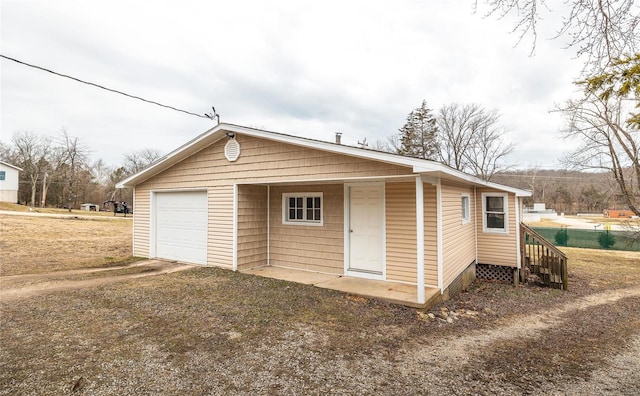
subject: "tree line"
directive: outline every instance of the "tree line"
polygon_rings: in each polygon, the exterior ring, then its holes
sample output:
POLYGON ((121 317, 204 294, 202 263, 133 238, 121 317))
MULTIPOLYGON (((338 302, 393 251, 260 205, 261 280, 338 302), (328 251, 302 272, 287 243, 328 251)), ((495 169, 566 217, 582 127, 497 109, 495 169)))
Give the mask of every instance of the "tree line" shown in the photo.
POLYGON ((116 167, 106 165, 101 159, 92 162, 90 158, 91 149, 77 137, 70 135, 64 127, 57 137, 41 135, 30 132, 14 132, 9 145, 0 143, 0 159, 22 168, 19 177, 18 203, 37 207, 78 208, 83 203, 101 204, 105 201, 112 200, 132 202, 132 191, 128 189, 115 189, 116 183, 137 172, 160 158, 160 151, 153 149, 145 149, 125 154, 121 165, 116 167))

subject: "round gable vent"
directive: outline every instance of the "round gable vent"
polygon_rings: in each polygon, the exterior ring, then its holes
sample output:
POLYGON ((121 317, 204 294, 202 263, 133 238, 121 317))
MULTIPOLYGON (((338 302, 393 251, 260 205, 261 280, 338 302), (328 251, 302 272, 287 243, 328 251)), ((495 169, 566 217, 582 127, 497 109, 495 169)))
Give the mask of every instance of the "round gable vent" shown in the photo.
POLYGON ((240 146, 236 139, 234 138, 230 138, 228 142, 226 144, 224 150, 226 159, 231 162, 234 162, 239 158, 240 154, 240 146))

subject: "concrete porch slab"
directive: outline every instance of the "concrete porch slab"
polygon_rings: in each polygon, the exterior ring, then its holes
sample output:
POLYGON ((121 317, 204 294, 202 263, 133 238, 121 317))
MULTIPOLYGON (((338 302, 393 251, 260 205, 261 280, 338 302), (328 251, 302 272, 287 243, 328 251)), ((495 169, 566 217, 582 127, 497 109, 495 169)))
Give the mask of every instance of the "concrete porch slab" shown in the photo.
POLYGON ((338 278, 340 275, 335 275, 306 271, 270 266, 266 266, 243 271, 240 272, 266 277, 298 283, 310 285, 315 285, 319 283, 326 282, 338 278))
POLYGON ((422 309, 428 308, 441 301, 441 295, 439 290, 435 288, 425 288, 425 303, 421 304, 417 302, 417 287, 413 285, 384 281, 319 273, 315 272, 270 266, 266 266, 244 271, 241 272, 245 273, 315 286, 317 287, 339 291, 363 297, 372 298, 391 303, 422 309))

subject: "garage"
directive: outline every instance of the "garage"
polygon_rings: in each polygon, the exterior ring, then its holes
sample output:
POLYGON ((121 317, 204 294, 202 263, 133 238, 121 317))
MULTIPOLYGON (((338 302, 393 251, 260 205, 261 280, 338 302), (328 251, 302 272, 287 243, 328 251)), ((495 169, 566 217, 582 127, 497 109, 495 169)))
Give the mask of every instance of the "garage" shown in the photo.
POLYGON ((179 191, 177 192, 158 192, 154 193, 155 209, 155 229, 156 257, 190 263, 199 264, 207 264, 207 191, 179 191))

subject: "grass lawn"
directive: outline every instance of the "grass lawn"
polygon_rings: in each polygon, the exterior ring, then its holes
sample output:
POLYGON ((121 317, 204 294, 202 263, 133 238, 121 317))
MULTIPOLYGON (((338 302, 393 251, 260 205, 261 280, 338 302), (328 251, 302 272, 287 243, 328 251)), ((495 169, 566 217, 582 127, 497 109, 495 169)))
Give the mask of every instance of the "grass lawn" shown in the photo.
MULTIPOLYGON (((640 294, 627 293, 640 284, 640 253, 566 249, 570 262, 570 290, 565 292, 532 285, 515 287, 502 283, 477 281, 467 292, 434 308, 433 313, 449 312, 452 322, 429 318, 426 312, 318 288, 206 267, 101 286, 0 303, 0 395, 53 394, 111 395, 116 394, 247 394, 386 394, 544 394, 574 391, 578 394, 638 394, 640 363, 633 359, 640 340, 640 294), (631 353, 632 363, 619 363, 631 353), (598 378, 603 369, 609 382, 598 378)), ((35 220, 11 218, 3 226, 32 236, 28 245, 16 246, 10 255, 22 255, 2 275, 106 265, 128 257, 125 247, 108 257, 120 240, 106 237, 116 232, 125 235, 129 222, 96 221, 96 239, 112 248, 98 249, 94 238, 77 238, 73 249, 60 253, 56 247, 57 232, 41 233, 35 230, 63 223, 70 234, 91 234, 84 228, 95 221, 35 220), (33 250, 30 246, 49 246, 49 255, 45 248, 33 250)))
MULTIPOLYGON (((132 220, 95 217, 47 217, 4 215, 0 219, 0 250, 2 254, 2 262, 0 266, 0 276, 48 272, 89 267, 96 267, 130 261, 132 251, 132 220)), ((75 210, 74 215, 80 214, 75 210)))

